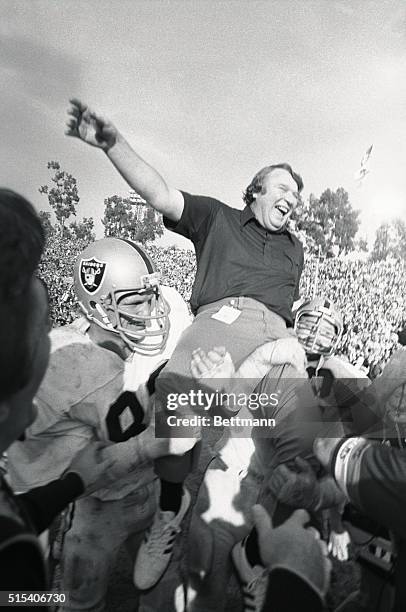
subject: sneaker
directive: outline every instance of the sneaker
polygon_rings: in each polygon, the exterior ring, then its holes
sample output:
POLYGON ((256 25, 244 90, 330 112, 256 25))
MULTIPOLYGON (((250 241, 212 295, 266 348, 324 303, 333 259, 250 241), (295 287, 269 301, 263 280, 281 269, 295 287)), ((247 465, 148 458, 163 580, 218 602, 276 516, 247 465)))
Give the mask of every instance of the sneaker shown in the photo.
POLYGON ((251 566, 247 558, 245 550, 245 542, 244 540, 237 543, 233 548, 231 553, 234 566, 242 586, 242 590, 244 602, 244 612, 261 612, 264 604, 268 582, 268 572, 266 568, 261 565, 251 566))
POLYGON ((163 511, 159 510, 155 515, 154 520, 150 528, 147 532, 138 552, 134 567, 133 580, 136 587, 141 590, 150 589, 159 581, 167 568, 171 559, 174 545, 177 535, 181 530, 180 525, 191 503, 191 496, 187 489, 184 489, 180 508, 177 514, 171 511, 163 511))

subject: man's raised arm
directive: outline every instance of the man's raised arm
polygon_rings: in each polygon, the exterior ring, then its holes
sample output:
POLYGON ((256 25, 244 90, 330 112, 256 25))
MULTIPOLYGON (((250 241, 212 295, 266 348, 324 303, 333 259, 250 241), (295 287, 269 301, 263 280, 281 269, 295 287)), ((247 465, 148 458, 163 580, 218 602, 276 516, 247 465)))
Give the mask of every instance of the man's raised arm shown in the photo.
POLYGON ((76 137, 91 145, 102 149, 113 164, 133 190, 142 197, 156 210, 176 222, 180 220, 183 211, 184 203, 183 197, 180 191, 169 187, 161 175, 135 152, 109 119, 91 109, 79 100, 74 98, 70 100, 69 116, 65 133, 70 136, 76 137))

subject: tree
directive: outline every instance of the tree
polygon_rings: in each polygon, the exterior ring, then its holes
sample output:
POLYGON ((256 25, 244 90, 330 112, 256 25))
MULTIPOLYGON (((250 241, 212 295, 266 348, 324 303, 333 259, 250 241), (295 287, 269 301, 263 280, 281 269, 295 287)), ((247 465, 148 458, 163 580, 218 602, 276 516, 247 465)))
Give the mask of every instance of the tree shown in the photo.
POLYGON ((320 249, 327 255, 347 253, 355 248, 354 239, 360 224, 359 211, 353 209, 349 201, 348 194, 341 186, 335 192, 327 188, 318 199, 312 193, 308 201, 296 216, 297 231, 304 231, 309 238, 311 252, 320 249))
POLYGON ((106 237, 113 236, 120 237, 126 239, 131 238, 131 234, 132 228, 135 224, 135 217, 131 210, 131 203, 129 198, 123 198, 122 196, 114 195, 104 199, 105 208, 104 217, 102 221, 105 228, 104 233, 106 237))
POLYGON ((105 228, 105 236, 115 236, 140 242, 144 244, 154 240, 163 233, 163 228, 161 216, 136 194, 131 193, 128 198, 116 195, 108 197, 104 200, 105 204, 105 212, 102 221, 105 228))
POLYGON ((146 210, 143 218, 137 221, 138 227, 135 240, 136 240, 143 244, 147 242, 153 242, 155 239, 163 234, 163 230, 162 215, 158 214, 153 208, 145 204, 145 208, 146 210))
POLYGON ((397 218, 388 223, 381 224, 376 231, 375 240, 371 256, 371 261, 378 261, 385 260, 388 256, 400 260, 406 259, 406 223, 401 219, 397 218))
POLYGON ((39 211, 39 217, 46 236, 46 237, 50 236, 53 232, 54 228, 51 222, 51 213, 46 211, 39 211))
POLYGON ((366 238, 359 238, 355 245, 358 251, 363 252, 367 252, 368 250, 368 243, 366 238))
POLYGON ((406 224, 403 219, 397 218, 392 223, 395 233, 395 239, 392 245, 391 251, 394 258, 401 260, 406 260, 406 224))
POLYGON ((87 243, 93 242, 95 239, 95 235, 93 231, 94 227, 94 221, 92 217, 84 217, 82 221, 80 222, 75 221, 71 223, 69 227, 70 231, 72 237, 77 239, 82 240, 87 243))
POLYGON ((54 210, 57 222, 61 233, 64 234, 64 230, 67 219, 72 215, 76 216, 76 207, 80 199, 78 194, 77 181, 75 177, 69 173, 61 169, 59 162, 55 161, 50 161, 47 165, 48 169, 54 171, 51 181, 56 185, 54 186, 44 185, 39 188, 39 192, 47 196, 50 207, 54 210))
POLYGON ((371 255, 372 261, 378 261, 383 260, 387 258, 389 254, 389 223, 384 223, 376 230, 375 240, 371 255))

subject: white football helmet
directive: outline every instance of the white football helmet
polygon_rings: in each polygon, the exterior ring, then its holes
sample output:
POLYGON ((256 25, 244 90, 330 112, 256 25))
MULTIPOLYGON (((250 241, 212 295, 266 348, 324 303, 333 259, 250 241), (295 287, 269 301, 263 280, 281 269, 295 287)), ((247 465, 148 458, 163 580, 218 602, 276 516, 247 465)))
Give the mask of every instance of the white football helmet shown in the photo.
POLYGON ((295 330, 299 340, 305 349, 307 354, 330 356, 334 353, 342 335, 343 329, 343 322, 342 315, 331 301, 325 298, 322 297, 309 300, 302 304, 297 311, 295 321, 295 330))
POLYGON ((160 276, 148 254, 137 244, 124 239, 108 237, 97 241, 91 244, 78 256, 74 271, 74 289, 81 308, 88 319, 104 329, 119 335, 131 350, 143 354, 161 351, 165 346, 168 338, 170 325, 169 318, 170 307, 163 297, 160 286, 160 276), (147 302, 148 308, 144 307, 147 302))

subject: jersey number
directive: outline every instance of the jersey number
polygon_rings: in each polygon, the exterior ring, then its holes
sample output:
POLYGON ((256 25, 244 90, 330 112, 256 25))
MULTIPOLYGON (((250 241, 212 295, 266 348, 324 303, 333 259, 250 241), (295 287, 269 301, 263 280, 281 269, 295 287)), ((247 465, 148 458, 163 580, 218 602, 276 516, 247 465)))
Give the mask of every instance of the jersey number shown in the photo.
POLYGON ((146 425, 142 423, 144 412, 142 407, 135 393, 128 391, 124 391, 119 397, 114 404, 110 406, 106 419, 107 432, 110 440, 114 442, 122 442, 127 440, 132 437, 137 435, 146 429, 146 425))

